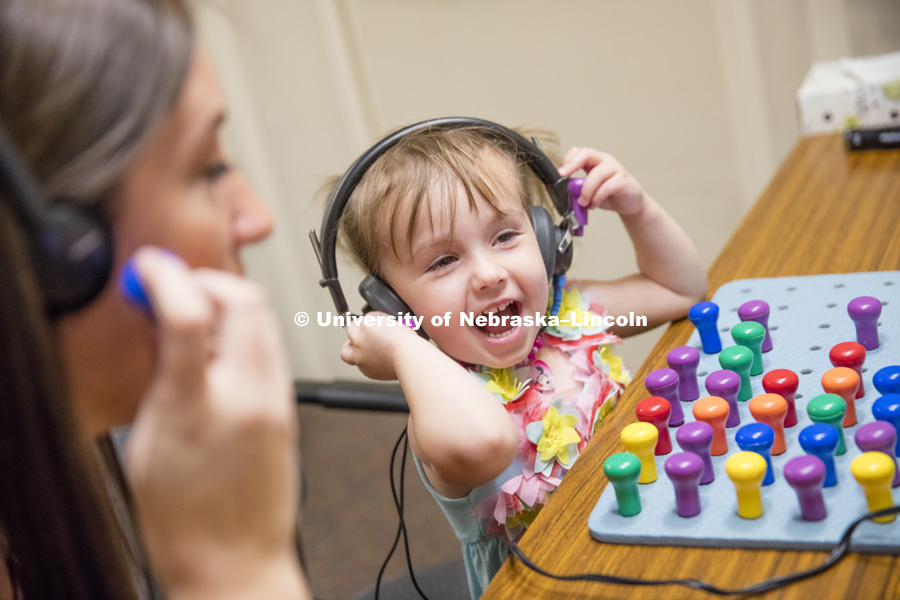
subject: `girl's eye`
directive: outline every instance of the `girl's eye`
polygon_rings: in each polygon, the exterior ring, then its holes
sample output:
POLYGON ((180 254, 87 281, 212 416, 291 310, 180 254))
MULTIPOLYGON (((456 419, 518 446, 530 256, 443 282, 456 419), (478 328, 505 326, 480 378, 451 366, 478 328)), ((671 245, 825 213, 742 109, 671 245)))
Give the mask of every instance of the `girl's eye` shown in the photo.
POLYGON ((219 161, 212 163, 205 167, 203 173, 204 177, 208 183, 212 184, 231 171, 231 166, 223 161, 219 161))
POLYGON ((505 243, 511 241, 520 234, 515 231, 507 231, 500 234, 497 238, 497 243, 505 243))
POLYGON ((448 266, 457 259, 452 256, 444 256, 439 259, 430 265, 427 270, 428 272, 432 272, 448 266))

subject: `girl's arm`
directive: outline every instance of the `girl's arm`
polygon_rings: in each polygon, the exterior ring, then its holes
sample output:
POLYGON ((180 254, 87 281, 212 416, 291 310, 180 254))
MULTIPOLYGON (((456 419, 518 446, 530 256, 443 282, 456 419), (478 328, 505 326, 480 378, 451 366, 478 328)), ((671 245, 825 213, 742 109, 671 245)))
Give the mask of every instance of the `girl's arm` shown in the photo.
POLYGON ((589 293, 613 316, 631 313, 648 317, 647 328, 614 328, 614 332, 622 336, 630 335, 686 315, 691 306, 705 297, 707 282, 705 272, 697 250, 685 232, 663 208, 645 192, 635 178, 622 167, 613 156, 588 148, 573 148, 567 154, 559 170, 562 175, 569 175, 583 168, 587 173, 579 203, 590 208, 604 208, 618 213, 634 246, 639 272, 613 281, 570 280, 571 284, 589 293))
POLYGON ((431 484, 442 495, 452 498, 467 496, 473 487, 489 482, 505 470, 514 457, 518 446, 518 434, 511 419, 500 402, 485 389, 484 385, 448 356, 406 327, 384 325, 380 326, 350 325, 346 328, 348 339, 340 354, 344 361, 359 368, 362 373, 373 379, 399 380, 410 408, 408 435, 416 455, 422 463, 431 484))

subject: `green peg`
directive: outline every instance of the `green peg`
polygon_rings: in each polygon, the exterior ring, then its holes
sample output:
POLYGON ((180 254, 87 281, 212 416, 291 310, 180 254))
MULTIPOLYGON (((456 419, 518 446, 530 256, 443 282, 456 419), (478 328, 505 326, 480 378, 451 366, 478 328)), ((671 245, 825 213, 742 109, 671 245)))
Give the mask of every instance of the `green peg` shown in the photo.
POLYGON ((827 393, 816 396, 810 400, 807 406, 807 411, 810 418, 814 423, 822 423, 830 425, 836 429, 839 435, 835 455, 840 455, 845 454, 847 450, 844 438, 843 429, 843 419, 846 412, 846 402, 842 397, 836 394, 827 393))
POLYGON ((605 474, 614 487, 617 501, 619 514, 623 516, 632 516, 641 512, 641 504, 638 489, 638 479, 641 469, 640 459, 635 455, 629 452, 623 452, 612 455, 604 462, 603 469, 605 474))
POLYGON ((754 361, 753 351, 745 346, 739 345, 724 348, 719 357, 719 361, 722 368, 736 372, 740 376, 741 384, 737 399, 742 402, 750 400, 753 396, 751 387, 750 376, 751 367, 754 361))
POLYGON ((763 369, 761 348, 765 337, 766 331, 764 326, 759 323, 752 321, 744 321, 734 326, 731 331, 735 344, 747 347, 752 351, 753 357, 753 362, 749 372, 751 376, 759 375, 763 373, 763 369))

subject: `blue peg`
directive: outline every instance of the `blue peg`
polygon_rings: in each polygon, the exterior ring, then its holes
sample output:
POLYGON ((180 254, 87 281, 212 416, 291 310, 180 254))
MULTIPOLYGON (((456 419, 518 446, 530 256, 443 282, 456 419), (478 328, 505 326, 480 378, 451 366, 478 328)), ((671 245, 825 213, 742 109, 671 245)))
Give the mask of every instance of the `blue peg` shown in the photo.
POLYGON ((825 464, 826 470, 826 475, 823 487, 831 487, 837 485, 837 477, 835 468, 834 457, 839 439, 839 433, 833 426, 822 423, 806 426, 799 434, 799 442, 803 450, 808 454, 819 457, 825 464))
POLYGON ((690 308, 688 317, 691 322, 698 330, 701 340, 703 351, 708 354, 715 354, 722 350, 722 346, 717 326, 717 321, 719 313, 719 307, 714 303, 709 301, 705 301, 696 304, 690 308))
POLYGON ((878 392, 883 395, 894 394, 900 394, 900 366, 895 365, 884 367, 878 370, 873 377, 873 384, 878 392))
MULTIPOLYGON (((886 421, 893 425, 896 430, 900 433, 900 394, 894 393, 889 393, 876 400, 873 404, 872 409, 873 415, 876 420, 886 421)), ((898 441, 895 450, 896 453, 900 454, 900 435, 898 435, 898 441)))
POLYGON ((772 427, 764 423, 749 423, 739 428, 735 435, 735 441, 742 451, 751 451, 760 454, 766 461, 767 466, 765 477, 762 483, 763 486, 770 485, 775 482, 774 471, 771 460, 771 451, 774 441, 774 431, 772 427))

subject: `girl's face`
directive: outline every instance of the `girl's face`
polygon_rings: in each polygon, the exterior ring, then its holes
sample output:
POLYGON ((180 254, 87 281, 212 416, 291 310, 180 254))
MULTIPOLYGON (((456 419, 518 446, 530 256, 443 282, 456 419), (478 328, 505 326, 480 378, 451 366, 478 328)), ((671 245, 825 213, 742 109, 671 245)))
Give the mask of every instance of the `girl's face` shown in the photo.
POLYGON ((60 319, 59 330, 78 417, 87 435, 97 434, 114 426, 130 422, 152 377, 156 353, 154 328, 146 316, 128 304, 117 290, 116 280, 123 264, 140 245, 150 244, 169 249, 183 258, 190 267, 208 267, 242 274, 239 251, 243 246, 264 239, 272 230, 271 214, 240 174, 230 168, 219 143, 219 129, 225 117, 224 97, 213 68, 204 54, 197 52, 175 106, 158 127, 142 155, 129 170, 110 207, 116 256, 113 276, 100 297, 87 308, 60 319))
POLYGON ((495 367, 512 366, 527 356, 540 329, 539 324, 512 326, 510 318, 503 324, 503 317, 528 316, 532 318, 546 311, 549 288, 539 247, 528 216, 523 208, 515 174, 496 160, 503 184, 496 192, 502 214, 497 214, 481 199, 477 211, 471 209, 462 187, 449 201, 430 199, 434 226, 430 228, 427 217, 422 217, 416 227, 408 255, 399 258, 388 251, 383 266, 385 279, 417 315, 424 317, 423 328, 441 350, 458 361, 495 367), (461 313, 488 318, 492 312, 500 324, 493 326, 461 325, 461 313), (443 317, 449 313, 449 325, 434 326, 431 317, 443 317), (451 221, 450 202, 455 203, 455 222, 451 221))

